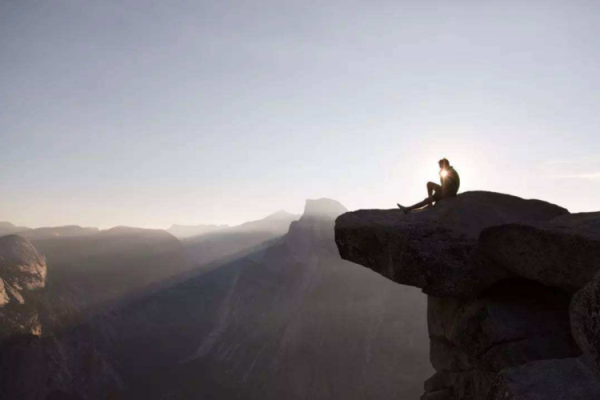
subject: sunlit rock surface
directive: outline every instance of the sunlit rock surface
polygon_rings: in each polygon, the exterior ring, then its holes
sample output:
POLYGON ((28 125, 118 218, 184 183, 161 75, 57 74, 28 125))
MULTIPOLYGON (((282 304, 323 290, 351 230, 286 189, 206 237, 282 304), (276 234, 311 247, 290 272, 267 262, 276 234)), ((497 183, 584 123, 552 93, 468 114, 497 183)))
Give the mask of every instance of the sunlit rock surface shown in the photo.
POLYGON ((19 236, 11 235, 0 238, 0 342, 11 337, 23 335, 41 336, 42 330, 39 317, 39 306, 36 301, 36 292, 45 286, 47 270, 45 260, 27 240, 19 236))

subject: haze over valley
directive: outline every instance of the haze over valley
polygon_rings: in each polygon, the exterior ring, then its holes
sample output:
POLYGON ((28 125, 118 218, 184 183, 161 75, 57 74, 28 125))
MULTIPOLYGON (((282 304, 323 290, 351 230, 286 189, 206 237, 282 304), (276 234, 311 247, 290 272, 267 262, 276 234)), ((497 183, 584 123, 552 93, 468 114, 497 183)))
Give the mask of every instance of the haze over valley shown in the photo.
POLYGON ((600 400, 600 235, 600 1, 289 0, 230 1, 0 0, 0 400, 600 400))
MULTIPOLYGON (((35 334, 39 339, 4 342, 2 392, 17 398, 105 398, 142 399, 153 398, 289 398, 306 399, 386 397, 402 394, 420 395, 422 381, 432 372, 428 360, 424 295, 410 288, 398 290, 392 282, 340 259, 333 237, 334 219, 346 209, 333 199, 308 200, 302 216, 278 212, 260 220, 179 240, 166 231, 119 227, 106 230, 72 227, 30 229, 16 228, 18 236, 9 234, 0 238, 0 242, 11 242, 18 238, 37 257, 45 258, 46 276, 43 291, 23 294, 33 316, 21 331, 3 332, 14 337, 35 334), (32 386, 24 373, 35 366, 39 384, 32 386), (198 257, 204 245, 210 255, 206 258, 198 257), (83 368, 86 359, 94 361, 83 368)), ((9 295, 9 305, 19 302, 9 295)))

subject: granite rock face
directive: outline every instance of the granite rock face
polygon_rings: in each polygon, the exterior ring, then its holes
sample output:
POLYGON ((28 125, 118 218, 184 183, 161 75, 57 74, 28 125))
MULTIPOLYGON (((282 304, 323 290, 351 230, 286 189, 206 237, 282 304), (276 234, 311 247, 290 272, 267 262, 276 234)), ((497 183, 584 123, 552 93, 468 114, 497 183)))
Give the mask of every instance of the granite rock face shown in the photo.
POLYGON ((5 283, 19 291, 39 289, 44 287, 47 270, 45 260, 37 251, 30 242, 19 236, 12 235, 0 237, 0 272, 5 283))
POLYGON ((504 370, 500 372, 493 383, 490 391, 485 400, 540 400, 544 399, 561 400, 590 400, 600 398, 600 384, 585 363, 575 357, 566 359, 555 359, 533 362, 517 367, 504 370))
POLYGON ((504 269, 527 279, 533 280, 549 286, 559 287, 570 292, 575 292, 591 281, 600 267, 600 212, 559 216, 546 222, 529 225, 519 223, 490 228, 481 233, 480 243, 486 254, 498 265, 504 269))
POLYGON ((28 335, 41 336, 41 329, 38 313, 39 311, 36 300, 36 292, 45 286, 47 269, 45 260, 27 240, 18 235, 0 237, 0 318, 3 322, 0 328, 0 342, 9 337, 28 335))
POLYGON ((584 356, 595 371, 598 377, 600 377, 600 273, 597 273, 595 279, 574 295, 570 309, 571 325, 574 338, 584 353, 584 356))
POLYGON ((512 196, 488 192, 468 192, 441 202, 433 208, 415 212, 405 215, 399 210, 362 210, 344 214, 336 220, 335 238, 342 258, 365 266, 398 283, 419 287, 427 294, 439 297, 473 298, 490 285, 514 275, 509 271, 499 268, 481 254, 478 244, 478 237, 482 230, 494 226, 520 222, 530 223, 543 222, 567 213, 563 208, 537 200, 525 200, 512 196))
MULTIPOLYGON (((528 362, 548 358, 562 358, 579 356, 580 352, 570 333, 568 310, 569 298, 566 294, 541 285, 532 284, 521 281, 509 281, 493 288, 476 300, 464 300, 446 299, 430 297, 428 301, 428 318, 429 334, 432 341, 432 358, 437 342, 445 342, 468 358, 470 367, 489 372, 497 372, 505 368, 524 364, 528 362)), ((450 370, 463 370, 466 368, 450 370)))
POLYGON ((406 215, 398 210, 362 210, 341 215, 336 221, 335 236, 341 257, 362 265, 398 283, 419 287, 428 295, 428 320, 431 364, 437 372, 426 383, 422 399, 483 400, 600 399, 600 273, 593 279, 600 268, 600 213, 571 214, 565 209, 545 202, 486 192, 468 192, 439 203, 435 207, 406 215))

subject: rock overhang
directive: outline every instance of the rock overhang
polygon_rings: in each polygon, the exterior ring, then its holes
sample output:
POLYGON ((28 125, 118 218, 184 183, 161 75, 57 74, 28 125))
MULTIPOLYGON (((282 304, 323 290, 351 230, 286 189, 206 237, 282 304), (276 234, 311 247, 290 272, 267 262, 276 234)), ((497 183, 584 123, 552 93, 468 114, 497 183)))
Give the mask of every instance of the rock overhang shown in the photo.
MULTIPOLYGON (((502 258, 489 242, 500 227, 526 226, 532 229, 561 231, 556 223, 550 224, 555 218, 563 225, 570 226, 585 225, 569 222, 571 218, 575 220, 584 220, 588 231, 595 223, 593 218, 583 218, 578 214, 571 214, 564 208, 538 200, 526 200, 513 196, 490 192, 467 192, 454 198, 441 202, 435 207, 406 215, 399 210, 361 210, 343 214, 336 220, 335 235, 337 245, 342 258, 365 266, 398 283, 419 287, 427 294, 438 297, 469 298, 475 297, 488 287, 499 281, 515 277, 521 277, 548 284, 542 277, 533 276, 528 266, 511 268, 504 265, 502 258), (486 240, 481 242, 480 236, 486 240)), ((579 235, 579 239, 588 244, 593 242, 592 238, 579 235)), ((571 232, 562 235, 575 235, 571 232)), ((595 272, 593 266, 590 273, 595 272)))
POLYGON ((571 214, 563 208, 545 202, 486 192, 469 192, 441 202, 435 208, 405 215, 399 210, 363 210, 345 214, 336 219, 335 240, 342 258, 365 266, 398 283, 419 287, 428 295, 428 322, 431 345, 431 362, 437 372, 425 385, 424 399, 444 399, 463 400, 507 398, 523 400, 537 400, 542 392, 571 400, 576 393, 582 399, 598 398, 600 380, 592 377, 591 368, 600 372, 600 311, 600 213, 571 214), (551 374, 554 387, 548 391, 543 383, 530 390, 530 381, 551 374))

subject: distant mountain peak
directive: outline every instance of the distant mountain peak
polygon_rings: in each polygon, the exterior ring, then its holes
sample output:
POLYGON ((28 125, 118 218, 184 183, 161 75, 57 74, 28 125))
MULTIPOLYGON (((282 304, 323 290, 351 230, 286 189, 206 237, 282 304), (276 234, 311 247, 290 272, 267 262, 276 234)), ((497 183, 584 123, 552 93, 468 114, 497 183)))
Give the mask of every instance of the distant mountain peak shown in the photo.
POLYGON ((158 238, 171 238, 175 239, 174 235, 162 229, 153 229, 143 228, 124 226, 118 226, 105 230, 100 231, 98 234, 101 237, 142 237, 147 238, 151 237, 158 238))
POLYGON ((319 199, 307 199, 305 205, 303 217, 313 217, 328 218, 335 219, 340 215, 348 211, 341 203, 335 200, 326 198, 319 199))
POLYGON ((6 221, 0 221, 0 236, 1 236, 18 233, 23 231, 30 230, 30 228, 25 227, 17 226, 10 222, 6 221))

